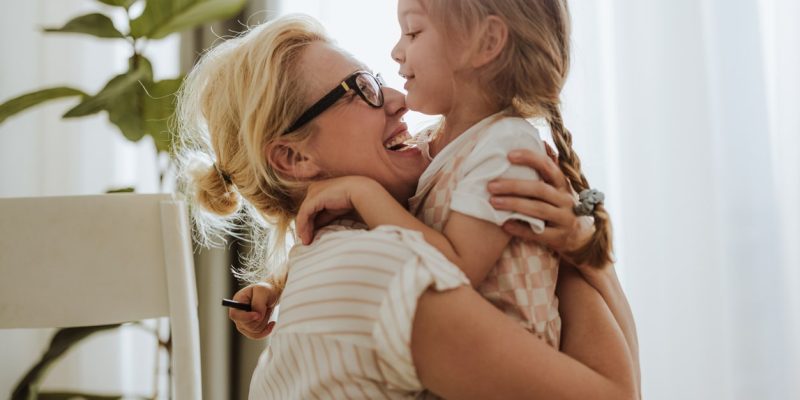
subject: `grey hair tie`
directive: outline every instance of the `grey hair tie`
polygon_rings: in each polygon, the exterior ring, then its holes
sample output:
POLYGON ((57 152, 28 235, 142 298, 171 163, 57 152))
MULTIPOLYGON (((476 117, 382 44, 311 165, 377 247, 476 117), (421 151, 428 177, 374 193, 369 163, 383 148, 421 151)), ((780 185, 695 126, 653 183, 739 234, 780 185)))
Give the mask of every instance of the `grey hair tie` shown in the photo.
POLYGON ((603 202, 605 197, 603 193, 595 189, 585 189, 579 193, 579 202, 574 207, 575 214, 579 216, 588 216, 593 214, 596 205, 603 202))

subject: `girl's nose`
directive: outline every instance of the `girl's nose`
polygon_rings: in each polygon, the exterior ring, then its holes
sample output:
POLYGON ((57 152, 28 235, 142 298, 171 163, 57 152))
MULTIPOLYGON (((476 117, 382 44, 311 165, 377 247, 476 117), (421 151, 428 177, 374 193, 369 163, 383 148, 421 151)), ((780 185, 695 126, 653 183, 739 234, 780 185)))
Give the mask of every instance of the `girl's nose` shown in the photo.
POLYGON ((402 38, 401 40, 397 42, 395 46, 392 49, 390 54, 392 59, 398 63, 403 65, 404 60, 404 56, 403 52, 401 48, 401 44, 402 38))

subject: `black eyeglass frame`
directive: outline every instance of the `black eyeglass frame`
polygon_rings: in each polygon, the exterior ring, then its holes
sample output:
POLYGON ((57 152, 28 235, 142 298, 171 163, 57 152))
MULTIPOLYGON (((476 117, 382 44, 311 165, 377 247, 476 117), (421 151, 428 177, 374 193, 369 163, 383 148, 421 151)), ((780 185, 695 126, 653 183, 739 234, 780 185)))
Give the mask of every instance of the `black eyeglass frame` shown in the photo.
POLYGON ((374 108, 381 108, 384 103, 384 97, 381 89, 385 84, 380 74, 374 75, 368 71, 360 70, 351 74, 341 82, 332 90, 306 110, 282 135, 285 135, 298 129, 312 120, 324 112, 351 90, 353 90, 369 105, 374 108), (379 104, 373 104, 363 92, 359 86, 357 80, 360 75, 366 75, 378 84, 378 88, 377 95, 379 104))

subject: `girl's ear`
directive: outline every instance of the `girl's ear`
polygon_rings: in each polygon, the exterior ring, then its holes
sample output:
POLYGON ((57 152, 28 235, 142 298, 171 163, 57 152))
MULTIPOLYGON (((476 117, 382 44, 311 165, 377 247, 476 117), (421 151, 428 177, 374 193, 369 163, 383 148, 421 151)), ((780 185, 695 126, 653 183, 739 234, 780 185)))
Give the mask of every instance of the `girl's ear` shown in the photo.
POLYGON ((304 148, 301 143, 278 140, 269 144, 265 149, 265 157, 274 170, 284 176, 291 177, 298 180, 310 180, 320 176, 321 169, 315 160, 304 148))
POLYGON ((491 14, 486 20, 484 25, 483 34, 479 36, 479 45, 476 50, 471 64, 473 68, 480 68, 494 61, 502 52, 508 40, 508 28, 505 22, 499 17, 491 14))

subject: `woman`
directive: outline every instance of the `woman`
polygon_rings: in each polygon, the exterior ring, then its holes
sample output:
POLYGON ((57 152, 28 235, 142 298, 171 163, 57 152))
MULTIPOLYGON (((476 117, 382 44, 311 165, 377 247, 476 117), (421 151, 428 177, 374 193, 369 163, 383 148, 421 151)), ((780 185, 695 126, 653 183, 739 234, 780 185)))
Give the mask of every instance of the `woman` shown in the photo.
MULTIPOLYGON (((250 398, 410 398, 425 389, 447 398, 636 398, 635 346, 626 333, 631 325, 621 302, 605 300, 572 270, 566 270, 559 280, 564 325, 562 349, 573 357, 557 352, 522 329, 473 291, 464 275, 415 233, 391 226, 365 231, 355 222, 338 221, 319 231, 313 245, 294 247, 282 271, 270 271, 269 278, 281 294, 281 320, 252 378, 250 398)), ((315 21, 300 17, 285 17, 266 24, 207 53, 188 78, 179 103, 186 175, 192 175, 198 203, 218 216, 230 215, 245 204, 254 224, 265 219, 275 225, 278 236, 286 234, 310 181, 345 175, 363 175, 376 180, 401 202, 409 198, 425 165, 417 150, 391 151, 386 142, 406 128, 401 119, 406 111, 402 94, 380 86, 358 61, 331 44, 315 21), (197 157, 205 158, 203 168, 187 161, 197 157), (319 106, 308 108, 322 98, 329 99, 319 106)), ((604 296, 624 300, 614 286, 613 270, 587 273, 604 296)), ((200 220, 200 230, 225 225, 226 219, 200 220)), ((569 241, 555 239, 563 250, 569 241)), ((281 236, 272 242, 280 246, 281 236)))

